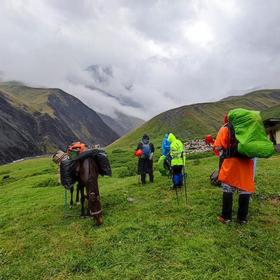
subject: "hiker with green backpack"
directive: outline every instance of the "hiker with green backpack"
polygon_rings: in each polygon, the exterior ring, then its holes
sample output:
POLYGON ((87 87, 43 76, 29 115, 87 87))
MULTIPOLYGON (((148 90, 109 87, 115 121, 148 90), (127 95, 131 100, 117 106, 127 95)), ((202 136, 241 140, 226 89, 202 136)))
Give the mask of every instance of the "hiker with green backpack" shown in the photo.
POLYGON ((246 224, 248 213, 250 197, 254 190, 254 164, 252 158, 258 157, 261 158, 266 158, 271 156, 274 152, 273 143, 267 138, 261 117, 259 112, 239 108, 231 110, 228 114, 228 119, 226 123, 219 131, 214 144, 215 149, 220 153, 221 162, 218 179, 222 186, 223 193, 222 208, 222 212, 218 219, 221 222, 227 224, 231 222, 232 218, 233 193, 237 190, 239 194, 237 218, 237 222, 241 224, 246 224))

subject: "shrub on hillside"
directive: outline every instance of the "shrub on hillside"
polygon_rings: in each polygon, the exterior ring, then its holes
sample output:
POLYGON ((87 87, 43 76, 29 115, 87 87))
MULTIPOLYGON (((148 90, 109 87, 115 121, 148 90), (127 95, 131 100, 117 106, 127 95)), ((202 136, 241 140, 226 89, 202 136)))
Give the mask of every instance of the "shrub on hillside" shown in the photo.
POLYGON ((58 178, 48 178, 43 180, 42 180, 32 186, 35 188, 48 187, 53 187, 60 186, 60 184, 57 179, 58 178))
POLYGON ((125 166, 119 167, 114 170, 114 174, 113 175, 118 178, 122 178, 129 177, 137 175, 137 173, 136 166, 134 165, 128 165, 130 166, 125 166))

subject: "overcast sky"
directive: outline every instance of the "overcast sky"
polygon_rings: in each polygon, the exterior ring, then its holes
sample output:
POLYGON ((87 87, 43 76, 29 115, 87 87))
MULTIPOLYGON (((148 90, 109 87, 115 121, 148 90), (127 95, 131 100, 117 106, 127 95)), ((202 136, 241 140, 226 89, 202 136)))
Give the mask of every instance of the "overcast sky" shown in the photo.
POLYGON ((214 101, 229 95, 235 95, 255 89, 280 87, 280 1, 276 0, 171 0, 167 1, 139 0, 124 1, 115 0, 0 0, 0 76, 2 80, 18 80, 34 86, 58 87, 78 97, 95 110, 109 114, 117 110, 147 119, 170 108, 198 102, 214 101))

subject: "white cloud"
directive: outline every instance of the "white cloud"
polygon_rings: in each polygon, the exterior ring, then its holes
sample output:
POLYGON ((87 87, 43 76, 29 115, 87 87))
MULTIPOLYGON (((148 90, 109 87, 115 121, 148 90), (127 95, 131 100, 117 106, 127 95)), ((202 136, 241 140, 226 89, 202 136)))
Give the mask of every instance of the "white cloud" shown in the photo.
POLYGON ((280 87, 279 74, 280 21, 278 13, 280 4, 277 0, 262 1, 258 0, 236 0, 148 1, 113 0, 109 1, 73 0, 24 0, 2 0, 0 12, 0 64, 1 78, 19 80, 36 86, 59 87, 80 98, 93 108, 104 113, 112 113, 117 109, 136 116, 147 118, 170 108, 187 104, 219 99, 229 94, 242 92, 247 89, 258 87, 280 87), (91 65, 113 68, 113 76, 104 83, 96 81, 86 69, 91 65), (98 88, 102 90, 91 90, 88 86, 98 88))

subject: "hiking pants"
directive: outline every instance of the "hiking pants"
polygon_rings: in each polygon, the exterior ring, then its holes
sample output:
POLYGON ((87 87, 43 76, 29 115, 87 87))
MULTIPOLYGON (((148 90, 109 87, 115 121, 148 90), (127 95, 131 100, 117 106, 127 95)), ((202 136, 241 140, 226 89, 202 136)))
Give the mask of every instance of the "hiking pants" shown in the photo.
POLYGON ((183 184, 183 176, 182 172, 183 166, 181 165, 176 165, 172 167, 172 179, 174 187, 181 187, 183 184))
MULTIPOLYGON (((146 183, 146 173, 141 173, 141 183, 144 184, 146 183)), ((149 178, 150 182, 153 182, 154 180, 153 171, 152 170, 147 174, 149 174, 149 178)))
POLYGON ((239 221, 247 221, 247 218, 249 206, 250 197, 252 193, 250 192, 240 190, 234 187, 227 184, 222 183, 223 196, 222 213, 223 218, 231 220, 232 216, 233 195, 236 190, 239 192, 238 208, 237 219, 239 221))
POLYGON ((150 183, 154 181, 153 170, 153 160, 148 159, 144 159, 140 158, 138 164, 138 174, 142 175, 141 176, 141 183, 144 184, 146 183, 146 174, 149 174, 150 183))

